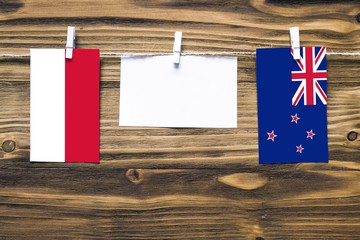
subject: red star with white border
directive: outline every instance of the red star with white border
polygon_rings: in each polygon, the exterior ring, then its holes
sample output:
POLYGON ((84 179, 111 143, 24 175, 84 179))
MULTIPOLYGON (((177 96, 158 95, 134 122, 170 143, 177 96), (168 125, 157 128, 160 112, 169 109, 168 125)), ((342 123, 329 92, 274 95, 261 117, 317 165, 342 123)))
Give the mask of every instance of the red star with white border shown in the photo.
POLYGON ((302 153, 302 152, 304 149, 300 143, 300 145, 295 147, 297 148, 296 152, 302 153))
POLYGON ((306 131, 307 133, 307 138, 309 138, 313 139, 313 136, 316 135, 313 131, 312 128, 310 131, 306 131))
POLYGON ((267 140, 272 140, 274 142, 276 136, 277 138, 277 136, 274 132, 274 131, 273 129, 271 133, 267 132, 268 136, 267 140))
POLYGON ((295 115, 291 115, 292 120, 291 121, 291 122, 295 122, 297 125, 297 121, 300 119, 297 115, 297 112, 295 115))

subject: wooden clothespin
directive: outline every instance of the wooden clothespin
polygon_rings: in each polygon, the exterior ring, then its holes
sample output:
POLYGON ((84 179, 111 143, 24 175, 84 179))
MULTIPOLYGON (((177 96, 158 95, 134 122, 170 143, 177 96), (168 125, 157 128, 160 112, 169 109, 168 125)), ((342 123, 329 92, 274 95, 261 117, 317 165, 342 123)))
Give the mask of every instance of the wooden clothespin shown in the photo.
POLYGON ((68 59, 72 59, 73 54, 73 50, 75 47, 75 27, 71 26, 68 26, 67 36, 66 51, 66 56, 64 56, 68 59))
POLYGON ((301 58, 300 53, 300 44, 299 31, 299 27, 291 27, 290 30, 290 37, 291 47, 293 52, 293 56, 294 60, 300 59, 301 58))
POLYGON ((182 39, 182 32, 175 32, 174 46, 173 49, 173 61, 175 64, 179 64, 180 62, 181 49, 182 39))

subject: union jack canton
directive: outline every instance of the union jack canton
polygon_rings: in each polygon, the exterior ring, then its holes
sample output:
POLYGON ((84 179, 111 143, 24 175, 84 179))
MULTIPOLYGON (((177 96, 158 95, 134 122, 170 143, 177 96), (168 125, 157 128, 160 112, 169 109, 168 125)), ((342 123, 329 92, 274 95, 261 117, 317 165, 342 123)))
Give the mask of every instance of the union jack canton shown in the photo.
MULTIPOLYGON (((292 82, 301 82, 297 90, 292 99, 293 107, 299 104, 301 98, 303 97, 304 101, 304 105, 316 105, 316 95, 325 106, 327 103, 327 96, 321 85, 320 86, 319 81, 327 81, 327 73, 326 68, 321 70, 324 60, 325 55, 326 57, 326 47, 302 47, 301 55, 300 59, 296 60, 299 70, 296 71, 292 71, 292 82)), ((293 53, 292 48, 290 53, 293 53)))

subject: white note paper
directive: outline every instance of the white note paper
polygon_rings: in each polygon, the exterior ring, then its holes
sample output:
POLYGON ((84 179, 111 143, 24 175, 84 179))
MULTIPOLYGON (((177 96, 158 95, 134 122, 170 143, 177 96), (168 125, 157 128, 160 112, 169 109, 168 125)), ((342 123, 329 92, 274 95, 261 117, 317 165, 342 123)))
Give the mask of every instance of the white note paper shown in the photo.
POLYGON ((237 57, 181 56, 180 64, 174 64, 172 60, 173 56, 152 56, 150 57, 121 57, 121 66, 120 107, 119 126, 128 126, 159 127, 198 128, 237 128, 237 57))

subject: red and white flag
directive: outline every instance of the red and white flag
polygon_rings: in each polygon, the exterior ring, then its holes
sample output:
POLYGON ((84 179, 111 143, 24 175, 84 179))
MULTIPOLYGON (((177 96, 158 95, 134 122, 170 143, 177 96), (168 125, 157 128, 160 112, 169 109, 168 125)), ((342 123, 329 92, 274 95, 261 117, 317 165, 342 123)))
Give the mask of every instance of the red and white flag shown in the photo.
POLYGON ((31 72, 30 76, 31 94, 30 147, 31 145, 30 158, 30 162, 99 162, 99 81, 100 53, 99 49, 73 49, 73 59, 65 59, 65 49, 30 49, 31 61, 31 72))

